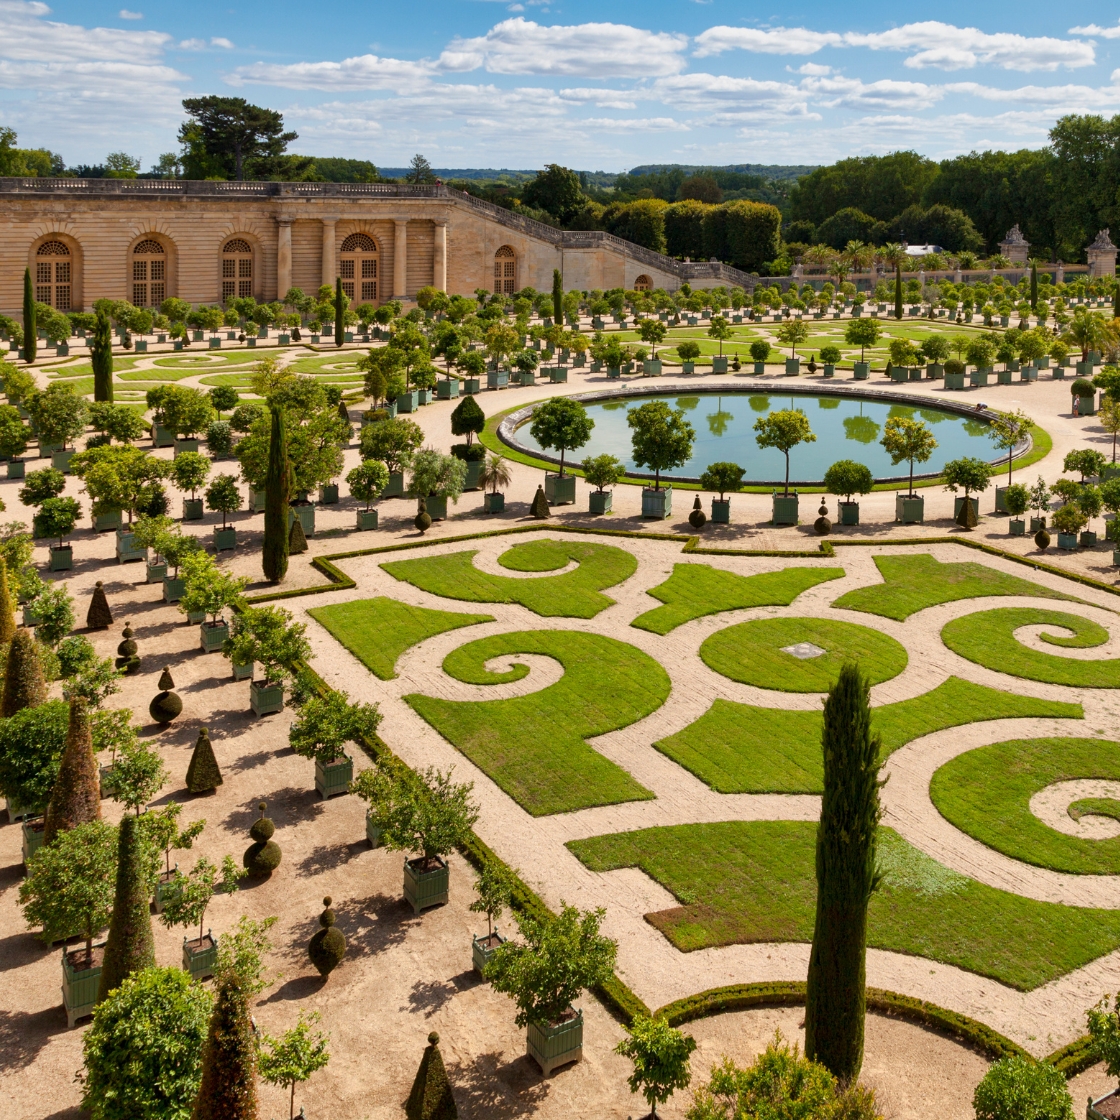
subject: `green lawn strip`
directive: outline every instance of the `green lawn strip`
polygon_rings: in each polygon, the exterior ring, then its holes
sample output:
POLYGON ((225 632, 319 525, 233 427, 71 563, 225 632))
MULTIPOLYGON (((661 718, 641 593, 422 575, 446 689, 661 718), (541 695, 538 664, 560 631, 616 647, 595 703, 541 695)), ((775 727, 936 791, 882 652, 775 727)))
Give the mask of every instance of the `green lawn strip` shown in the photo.
POLYGON ((840 578, 846 573, 840 568, 789 567, 779 571, 743 576, 704 564, 692 563, 676 563, 669 579, 647 593, 666 605, 647 612, 632 621, 632 626, 664 636, 678 626, 693 619, 723 611, 770 605, 789 605, 803 592, 820 583, 840 578))
POLYGON ((1067 809, 1068 815, 1074 820, 1080 820, 1083 816, 1092 815, 1105 817, 1120 821, 1120 801, 1113 798, 1100 797, 1081 799, 1071 803, 1067 809))
POLYGON ((575 559, 580 567, 560 575, 529 579, 496 576, 480 571, 471 563, 478 550, 385 563, 380 566, 395 578, 442 597, 468 602, 517 603, 544 617, 592 618, 615 601, 599 591, 627 580, 638 567, 634 555, 620 548, 584 541, 547 539, 517 544, 498 559, 502 565, 517 571, 552 571, 575 559))
POLYGON ((290 364, 287 368, 299 373, 345 372, 349 371, 358 372, 357 361, 365 355, 352 352, 322 357, 306 357, 300 358, 290 364))
POLYGON ((1075 631, 1073 638, 1042 634, 1043 640, 1076 649, 1098 646, 1108 640, 1108 632, 1096 623, 1077 615, 1035 608, 998 608, 964 616, 950 621, 941 631, 942 640, 948 648, 969 660, 993 670, 1022 678, 1053 684, 1092 688, 1120 688, 1120 660, 1075 660, 1030 649, 1015 640, 1013 634, 1017 628, 1029 625, 1050 625, 1075 631))
POLYGON ((215 370, 223 367, 238 366, 247 366, 261 359, 246 349, 231 353, 204 350, 198 353, 181 354, 156 358, 153 366, 170 369, 189 369, 196 373, 211 369, 215 370))
MULTIPOLYGON (((88 395, 93 393, 94 389, 94 379, 92 375, 91 376, 68 378, 63 382, 69 389, 79 395, 88 395)), ((62 379, 55 379, 55 383, 59 383, 62 379)))
MULTIPOLYGON (((716 698, 711 708, 691 725, 653 745, 719 793, 822 793, 823 769, 820 744, 822 712, 763 708, 716 698)), ((1082 705, 1024 697, 952 677, 921 696, 872 709, 872 728, 881 738, 881 761, 885 761, 895 750, 927 734, 968 723, 1005 718, 1083 718, 1082 705)))
POLYGON ((404 697, 417 713, 476 764, 533 817, 654 797, 624 770, 589 746, 585 739, 624 727, 655 711, 669 695, 671 681, 662 667, 644 652, 613 638, 574 631, 532 631, 503 634, 470 642, 449 654, 442 665, 448 674, 467 683, 488 684, 520 679, 529 672, 524 664, 505 672, 488 672, 483 665, 492 658, 529 652, 549 656, 563 663, 564 675, 558 682, 534 693, 509 699, 475 702, 449 701, 413 693, 404 697))
MULTIPOLYGON (((645 915, 681 951, 745 943, 812 941, 816 895, 814 861, 816 822, 761 821, 671 826, 570 841, 567 847, 594 872, 637 866, 675 895, 682 906, 645 915)), ((867 944, 872 947, 927 958, 965 969, 1026 992, 1081 967, 1120 946, 1120 911, 1072 907, 1032 900, 986 886, 946 868, 904 841, 892 829, 880 828, 879 860, 886 879, 870 901, 867 944)))
POLYGON ((119 380, 126 381, 144 381, 173 382, 196 375, 204 371, 200 368, 174 369, 156 368, 152 367, 138 370, 114 371, 119 380))
POLYGON ((79 377, 92 376, 92 366, 88 363, 82 363, 78 364, 44 370, 52 380, 61 380, 79 377))
POLYGON ((407 604, 385 597, 377 597, 310 609, 308 613, 324 626, 327 631, 381 680, 396 678, 395 665, 398 659, 407 649, 432 636, 458 628, 495 620, 489 615, 440 611, 407 604))
POLYGON ((892 637, 870 628, 841 621, 806 617, 757 619, 728 627, 709 636, 700 646, 699 656, 710 669, 733 680, 763 688, 794 692, 826 692, 835 681, 845 660, 855 659, 873 685, 895 677, 906 668, 908 658, 905 648, 892 637), (803 642, 808 642, 826 651, 823 655, 801 660, 783 649, 803 642))
POLYGON ((999 743, 967 751, 939 767, 930 782, 930 796, 938 810, 948 821, 968 835, 1014 859, 1060 872, 1079 874, 1120 874, 1120 837, 1092 840, 1067 835, 1049 827, 1031 813, 1029 802, 1033 795, 1053 783, 1081 779, 1120 780, 1120 749, 1115 741, 1073 738, 1043 738, 999 743))
POLYGON ((1035 582, 1001 572, 989 566, 974 562, 942 563, 929 554, 903 556, 875 556, 874 561, 885 583, 857 588, 846 593, 833 602, 832 606, 874 614, 900 621, 925 608, 962 599, 989 596, 1028 596, 1076 601, 1074 597, 1048 588, 1035 582))

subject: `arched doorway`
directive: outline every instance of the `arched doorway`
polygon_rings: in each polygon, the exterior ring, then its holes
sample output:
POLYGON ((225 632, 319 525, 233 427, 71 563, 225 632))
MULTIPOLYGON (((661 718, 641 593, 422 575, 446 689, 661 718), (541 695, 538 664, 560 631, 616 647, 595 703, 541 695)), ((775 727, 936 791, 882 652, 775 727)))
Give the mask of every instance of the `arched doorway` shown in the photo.
POLYGON ((500 294, 512 294, 518 290, 516 273, 517 269, 516 255, 513 249, 508 245, 504 245, 495 253, 494 266, 494 292, 500 294))
POLYGON ((253 293, 253 278, 254 274, 252 245, 242 238, 235 238, 226 242, 222 251, 222 301, 235 297, 251 297, 253 293))
POLYGON ((365 233, 352 233, 343 240, 340 250, 339 272, 343 290, 352 303, 370 303, 378 300, 378 245, 371 236, 365 233))
POLYGON ((166 297, 167 255, 165 246, 159 241, 153 238, 146 238, 134 246, 131 271, 132 293, 132 303, 138 307, 159 307, 166 297))
POLYGON ((69 311, 72 307, 73 275, 73 262, 70 248, 62 240, 52 239, 41 244, 36 252, 36 301, 49 305, 59 311, 69 311))
POLYGON ((652 279, 648 276, 644 274, 637 276, 635 281, 633 290, 638 291, 651 291, 653 287, 652 279))

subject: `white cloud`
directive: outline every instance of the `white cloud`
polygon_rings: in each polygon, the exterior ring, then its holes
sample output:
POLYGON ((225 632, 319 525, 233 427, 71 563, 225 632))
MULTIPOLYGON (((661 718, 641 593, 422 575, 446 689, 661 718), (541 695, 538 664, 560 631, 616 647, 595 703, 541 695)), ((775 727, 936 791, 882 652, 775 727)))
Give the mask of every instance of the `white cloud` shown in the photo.
POLYGON ((546 27, 520 17, 498 23, 484 36, 453 40, 440 57, 439 64, 445 70, 455 72, 484 68, 491 73, 575 76, 647 77, 678 73, 685 65, 681 56, 688 43, 687 36, 677 33, 647 31, 624 24, 600 23, 546 27))
POLYGON ((810 76, 825 76, 831 73, 833 69, 829 66, 815 63, 805 63, 797 69, 797 73, 810 76))
POLYGON ((948 83, 944 88, 948 92, 961 94, 991 102, 1014 103, 1044 107, 1058 115, 1098 108, 1120 105, 1120 87, 1116 86, 1098 88, 1081 85, 1043 86, 1026 86, 1009 89, 1001 89, 970 82, 948 83))
POLYGON ((808 114, 808 98, 805 91, 792 83, 741 78, 705 73, 694 73, 659 79, 651 87, 651 95, 667 104, 684 107, 695 113, 724 112, 800 117, 808 114))
POLYGON ((368 54, 345 59, 340 62, 327 61, 286 64, 270 64, 260 62, 237 68, 226 79, 232 86, 249 83, 272 85, 293 89, 336 91, 351 90, 407 90, 425 84, 435 69, 427 60, 415 62, 368 54))
POLYGON ((610 108, 624 110, 629 110, 636 107, 636 93, 609 89, 581 88, 563 88, 558 91, 559 96, 565 100, 580 103, 593 103, 600 108, 610 108))
POLYGON ((696 37, 697 48, 694 53, 696 57, 704 57, 735 49, 779 55, 801 55, 812 54, 827 46, 843 46, 843 36, 833 32, 816 32, 803 28, 791 29, 782 27, 766 30, 717 26, 708 29, 696 37))
POLYGON ((182 40, 178 44, 178 49, 183 50, 204 50, 207 45, 206 40, 201 38, 191 38, 182 40))
POLYGON ((137 31, 100 27, 90 28, 47 20, 50 8, 37 0, 0 0, 0 59, 61 62, 118 61, 136 64, 157 61, 172 36, 154 31, 137 31))
POLYGON ((210 41, 211 46, 223 49, 233 49, 234 45, 232 41, 224 37, 212 37, 210 41))
POLYGON ((118 14, 118 18, 125 20, 139 20, 143 19, 143 14, 139 12, 133 12, 126 9, 121 9, 118 14))
POLYGON ((582 120, 581 124, 588 127, 615 130, 629 132, 650 132, 689 131, 689 126, 668 117, 627 119, 605 118, 589 118, 582 120))
POLYGON ((806 78, 800 84, 801 88, 819 96, 821 105, 825 107, 904 109, 915 110, 929 108, 943 97, 943 88, 920 83, 885 79, 869 83, 856 79, 835 76, 823 78, 806 78))
POLYGON ((1103 27, 1093 24, 1081 27, 1074 27, 1069 29, 1069 34, 1074 35, 1091 36, 1109 39, 1120 38, 1120 22, 1119 24, 1107 27, 1103 27))

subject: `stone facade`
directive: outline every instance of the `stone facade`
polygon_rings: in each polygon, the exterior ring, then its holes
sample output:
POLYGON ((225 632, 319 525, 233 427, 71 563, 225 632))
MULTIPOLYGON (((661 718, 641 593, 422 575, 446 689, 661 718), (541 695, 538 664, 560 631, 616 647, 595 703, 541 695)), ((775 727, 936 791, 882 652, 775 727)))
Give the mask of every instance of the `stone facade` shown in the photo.
POLYGON ((1115 276, 1118 248, 1111 241, 1109 228, 1099 231, 1094 241, 1086 249, 1090 277, 1115 276))
POLYGON ((1029 243, 1022 234, 1019 225, 1015 224, 1008 232, 1005 237, 1000 243, 1000 253, 1014 266, 1028 264, 1029 243))
POLYGON ((719 263, 683 263, 602 232, 561 231, 440 185, 199 182, 176 180, 7 179, 0 180, 0 313, 15 316, 21 308, 23 269, 29 266, 40 299, 62 310, 88 310, 96 299, 110 298, 152 307, 172 295, 194 304, 216 304, 231 295, 253 295, 259 302, 281 298, 292 285, 310 293, 340 276, 354 301, 378 304, 392 298, 410 300, 425 284, 467 295, 479 288, 512 292, 527 286, 549 291, 554 268, 562 271, 565 289, 654 288, 677 289, 686 279, 707 287, 719 283, 753 287, 755 278, 719 263))

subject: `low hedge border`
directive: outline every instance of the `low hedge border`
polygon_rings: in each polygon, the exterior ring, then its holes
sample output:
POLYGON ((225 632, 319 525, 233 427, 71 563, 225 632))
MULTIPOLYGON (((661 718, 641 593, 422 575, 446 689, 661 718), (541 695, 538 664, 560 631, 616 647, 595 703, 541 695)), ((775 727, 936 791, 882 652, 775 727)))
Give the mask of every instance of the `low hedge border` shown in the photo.
POLYGON ((1085 1035, 1051 1053, 1043 1061, 1053 1066, 1069 1080, 1102 1061, 1090 1035, 1085 1035))

